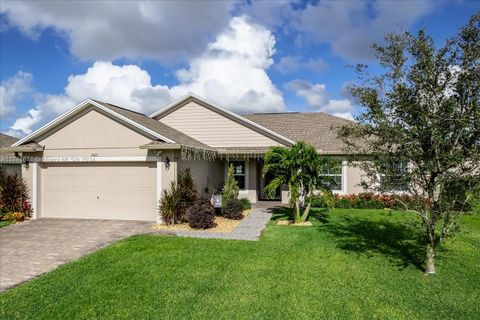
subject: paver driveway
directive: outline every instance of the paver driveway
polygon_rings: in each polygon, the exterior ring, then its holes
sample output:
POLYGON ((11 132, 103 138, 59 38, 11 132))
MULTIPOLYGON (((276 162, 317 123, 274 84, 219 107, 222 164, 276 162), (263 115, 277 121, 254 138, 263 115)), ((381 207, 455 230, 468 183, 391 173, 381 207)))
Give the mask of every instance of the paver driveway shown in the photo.
POLYGON ((49 271, 60 265, 67 263, 119 239, 135 234, 151 232, 149 228, 152 224, 148 222, 130 221, 95 220, 59 219, 40 219, 0 228, 0 291, 1 291, 49 271))

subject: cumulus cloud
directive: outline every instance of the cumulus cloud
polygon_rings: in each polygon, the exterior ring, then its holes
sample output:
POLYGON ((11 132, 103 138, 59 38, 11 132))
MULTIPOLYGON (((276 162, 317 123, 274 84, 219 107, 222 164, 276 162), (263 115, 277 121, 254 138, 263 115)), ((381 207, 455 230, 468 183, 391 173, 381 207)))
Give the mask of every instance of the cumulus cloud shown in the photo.
POLYGON ((300 56, 283 56, 277 64, 274 65, 274 69, 281 73, 287 74, 289 73, 301 71, 305 70, 317 72, 322 72, 329 66, 323 58, 309 58, 307 59, 300 56))
POLYGON ((5 25, 19 28, 26 35, 34 39, 39 37, 42 31, 50 27, 66 38, 72 53, 79 58, 95 60, 113 60, 117 58, 151 58, 166 62, 176 61, 193 56, 201 52, 202 48, 227 26, 230 17, 231 1, 123 1, 119 2, 109 1, 2 1, 0 12, 5 15, 5 25))
POLYGON ((178 84, 170 87, 160 84, 152 84, 151 78, 147 71, 135 65, 116 65, 110 62, 96 62, 83 74, 69 76, 63 95, 54 95, 36 94, 36 107, 29 110, 25 116, 18 118, 10 129, 27 134, 47 120, 67 110, 88 97, 109 102, 148 114, 188 92, 193 92, 234 111, 243 113, 252 112, 280 111, 285 108, 282 95, 269 78, 266 71, 273 63, 272 56, 275 51, 275 39, 271 32, 263 27, 249 22, 246 17, 238 17, 231 20, 228 28, 212 42, 208 44, 207 48, 198 58, 192 59, 188 67, 177 71, 178 84))
POLYGON ((313 111, 319 111, 329 113, 341 117, 352 120, 353 118, 352 112, 353 106, 350 100, 346 99, 330 99, 329 95, 324 84, 315 84, 302 80, 297 79, 290 82, 286 85, 286 89, 293 91, 298 96, 305 100, 307 108, 313 111))
POLYGON ((150 75, 144 70, 135 65, 116 66, 109 62, 96 62, 83 74, 69 76, 67 85, 64 89, 64 94, 58 95, 50 95, 39 93, 35 93, 35 98, 36 106, 28 111, 24 116, 18 118, 10 128, 15 131, 17 136, 22 134, 29 134, 36 127, 40 124, 43 124, 46 120, 64 112, 86 98, 91 98, 110 102, 114 104, 129 106, 132 110, 149 112, 155 110, 158 104, 164 104, 171 99, 167 87, 160 85, 152 86, 150 75), (151 104, 154 100, 156 104, 151 104))
POLYGON ((297 11, 292 28, 302 33, 305 40, 321 43, 329 43, 333 52, 350 61, 367 60, 373 58, 373 51, 371 47, 374 43, 380 43, 384 34, 388 32, 405 30, 412 26, 418 19, 432 11, 434 7, 434 1, 356 1, 352 2, 342 1, 320 1, 314 4, 308 4, 305 9, 297 11))
POLYGON ((275 52, 275 39, 272 33, 264 27, 249 22, 246 17, 234 17, 231 21, 228 29, 213 42, 209 44, 207 50, 198 58, 191 62, 189 68, 178 70, 177 75, 182 84, 171 88, 172 95, 177 97, 188 92, 194 92, 221 105, 242 113, 251 112, 280 111, 284 109, 284 101, 281 93, 273 84, 266 71, 273 63, 272 57, 275 52))
POLYGON ((20 71, 9 79, 1 82, 0 89, 0 117, 5 117, 13 113, 15 109, 15 103, 20 99, 27 94, 31 92, 32 88, 31 87, 32 75, 29 73, 20 71))

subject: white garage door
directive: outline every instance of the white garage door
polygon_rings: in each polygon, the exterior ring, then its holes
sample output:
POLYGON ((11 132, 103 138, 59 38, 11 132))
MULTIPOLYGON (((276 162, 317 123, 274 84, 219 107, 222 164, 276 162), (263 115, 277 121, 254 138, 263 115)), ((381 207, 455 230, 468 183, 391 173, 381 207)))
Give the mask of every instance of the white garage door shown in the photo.
POLYGON ((41 171, 41 217, 70 218, 99 219, 144 220, 152 221, 156 220, 156 163, 66 163, 61 164, 47 164, 41 171))

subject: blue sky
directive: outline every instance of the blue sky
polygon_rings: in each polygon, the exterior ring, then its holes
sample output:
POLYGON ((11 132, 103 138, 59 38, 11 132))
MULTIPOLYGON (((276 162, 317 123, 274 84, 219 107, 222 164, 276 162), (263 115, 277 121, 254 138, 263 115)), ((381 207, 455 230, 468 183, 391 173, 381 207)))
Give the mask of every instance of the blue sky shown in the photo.
POLYGON ((344 86, 357 80, 350 66, 361 62, 376 67, 370 47, 373 42, 381 42, 383 33, 407 30, 413 32, 425 27, 439 45, 458 30, 480 6, 478 1, 335 1, 282 1, 136 2, 118 2, 0 1, 0 23, 1 131, 13 135, 22 136, 31 132, 88 97, 110 102, 148 114, 190 91, 239 113, 298 111, 321 111, 348 118, 358 113, 358 109, 345 93, 344 86))

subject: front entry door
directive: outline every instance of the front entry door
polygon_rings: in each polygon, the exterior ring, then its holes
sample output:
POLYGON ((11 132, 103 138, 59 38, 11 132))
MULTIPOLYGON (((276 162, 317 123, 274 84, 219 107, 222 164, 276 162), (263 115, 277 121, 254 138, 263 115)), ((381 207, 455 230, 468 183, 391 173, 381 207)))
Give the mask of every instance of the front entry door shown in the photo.
POLYGON ((276 191, 273 199, 267 197, 264 191, 266 186, 274 179, 274 174, 272 173, 268 173, 263 177, 261 173, 262 173, 263 167, 263 163, 261 163, 260 167, 259 165, 260 170, 259 171, 260 177, 259 182, 260 180, 260 199, 263 200, 281 200, 281 187, 278 187, 276 191))

